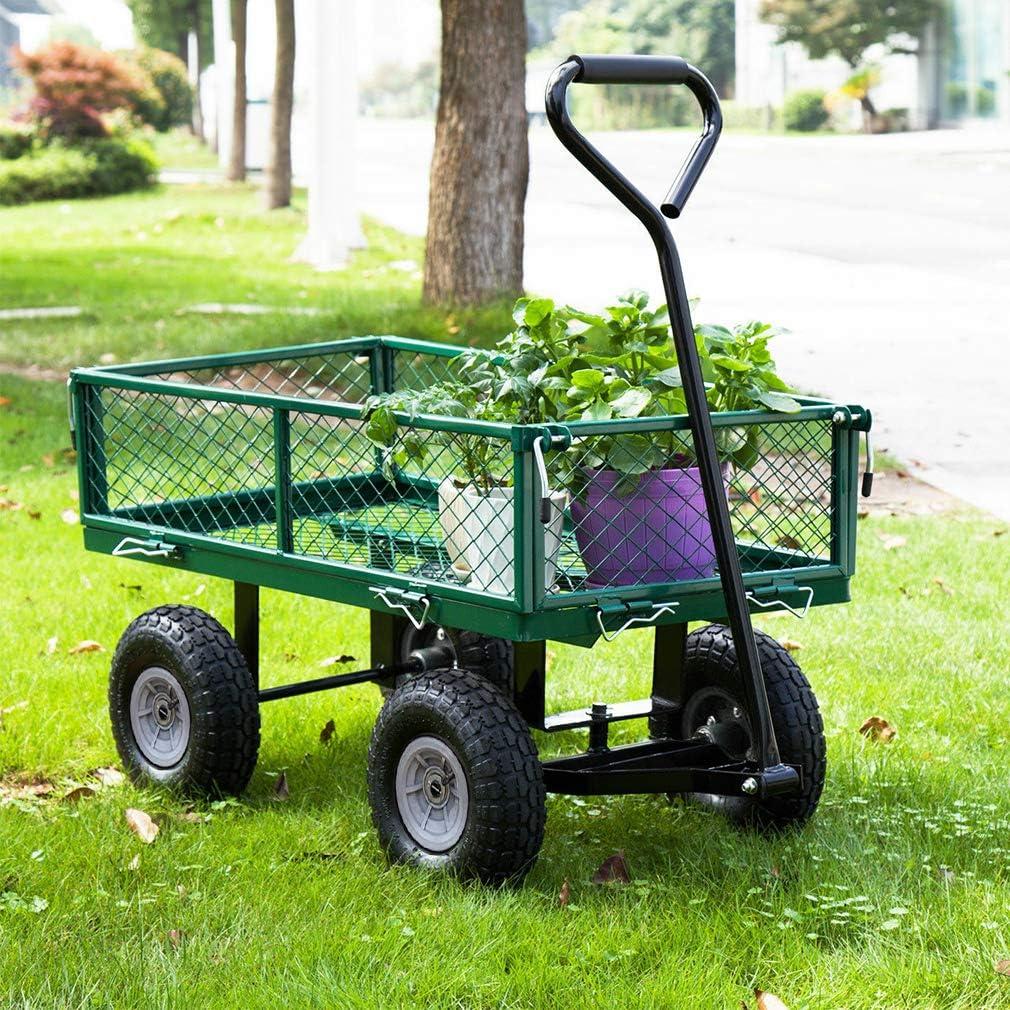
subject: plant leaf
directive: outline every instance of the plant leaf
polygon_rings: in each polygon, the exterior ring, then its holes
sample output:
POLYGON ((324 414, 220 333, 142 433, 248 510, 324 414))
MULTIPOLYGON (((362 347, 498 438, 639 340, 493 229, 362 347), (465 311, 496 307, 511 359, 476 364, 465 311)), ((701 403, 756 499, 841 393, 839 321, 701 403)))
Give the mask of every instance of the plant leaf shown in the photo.
POLYGON ((885 743, 891 742, 897 736, 897 729, 880 716, 871 716, 860 726, 859 732, 870 740, 885 743))
POLYGON ((640 387, 632 387, 610 402, 612 409, 621 417, 638 417, 651 401, 652 397, 648 390, 640 387))
POLYGON ((84 653, 97 652, 105 651, 103 646, 99 642, 92 640, 83 640, 68 650, 68 655, 76 655, 84 653))
POLYGON ((756 988, 754 992, 756 999, 758 1010, 789 1010, 779 997, 756 988))
POLYGON ((795 413, 802 409, 801 404, 792 397, 780 392, 755 390, 752 395, 757 400, 775 412, 786 413, 795 413))

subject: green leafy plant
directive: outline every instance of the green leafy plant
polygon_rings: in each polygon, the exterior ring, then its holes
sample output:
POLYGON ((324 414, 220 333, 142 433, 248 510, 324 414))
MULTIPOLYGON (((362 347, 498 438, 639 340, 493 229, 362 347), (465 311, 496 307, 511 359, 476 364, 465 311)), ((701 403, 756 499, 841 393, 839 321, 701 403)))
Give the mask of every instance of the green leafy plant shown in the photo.
MULTIPOLYGON (((402 431, 395 414, 433 414, 521 424, 595 422, 684 414, 686 404, 666 306, 650 309, 644 291, 629 291, 599 315, 556 305, 548 299, 519 299, 513 313, 516 327, 491 350, 466 350, 453 360, 454 378, 423 390, 405 390, 367 400, 367 436, 383 450, 387 468, 426 461, 434 431, 422 439, 415 430, 402 431)), ((720 326, 699 326, 695 338, 706 381, 708 402, 713 411, 737 411, 761 408, 790 413, 801 408, 777 373, 767 344, 777 331, 767 323, 752 322, 731 330, 720 326)), ((568 450, 550 455, 551 482, 580 494, 589 470, 610 469, 620 473, 619 491, 633 490, 642 474, 651 470, 692 466, 696 460, 688 432, 671 428, 643 434, 599 432, 576 440, 568 450)), ((510 481, 511 475, 494 440, 482 436, 452 435, 464 480, 485 493, 510 481)), ((720 428, 718 438, 724 459, 749 464, 758 451, 759 428, 720 428)))
POLYGON ((829 112, 825 104, 826 93, 820 89, 807 89, 794 92, 787 96, 783 105, 783 122, 786 129, 804 132, 813 132, 823 127, 829 117, 829 112))

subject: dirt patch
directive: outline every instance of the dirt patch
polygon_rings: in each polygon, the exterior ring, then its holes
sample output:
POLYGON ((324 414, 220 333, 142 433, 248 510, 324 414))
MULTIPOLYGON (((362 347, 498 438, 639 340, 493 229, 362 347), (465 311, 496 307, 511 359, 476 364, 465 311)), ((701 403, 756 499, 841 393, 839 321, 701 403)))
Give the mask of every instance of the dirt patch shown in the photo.
POLYGON ((916 478, 903 470, 889 470, 874 474, 873 495, 869 499, 859 498, 859 514, 903 516, 916 515, 936 515, 964 508, 965 504, 959 499, 916 478))
POLYGON ((54 381, 65 382, 68 377, 68 371, 43 367, 36 364, 21 366, 0 362, 0 375, 11 375, 22 378, 40 381, 54 381))

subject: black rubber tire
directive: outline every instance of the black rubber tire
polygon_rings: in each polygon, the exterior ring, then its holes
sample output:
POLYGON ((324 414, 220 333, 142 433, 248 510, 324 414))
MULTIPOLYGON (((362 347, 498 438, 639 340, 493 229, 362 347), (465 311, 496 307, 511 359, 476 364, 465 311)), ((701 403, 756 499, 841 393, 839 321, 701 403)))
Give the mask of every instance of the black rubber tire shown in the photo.
POLYGON ((247 786, 256 764, 260 737, 257 685, 231 635, 217 620, 196 607, 166 604, 136 617, 120 638, 112 663, 108 694, 113 736, 125 769, 137 784, 155 784, 203 795, 238 794, 247 786), (171 672, 185 692, 190 711, 190 738, 185 752, 175 765, 166 769, 150 763, 137 745, 130 719, 130 699, 134 684, 144 670, 157 665, 171 672))
POLYGON ((469 671, 448 669, 416 675, 395 690, 380 712, 374 727, 368 753, 368 797, 381 846, 393 862, 453 873, 462 879, 474 879, 490 885, 519 884, 534 864, 542 843, 546 818, 545 793, 542 770, 530 731, 513 703, 483 678, 469 671), (452 848, 439 854, 422 848, 408 832, 400 815, 395 792, 396 769, 403 751, 414 738, 427 735, 439 738, 451 748, 467 776, 469 808, 462 835, 452 848))
MULTIPOLYGON (((796 794, 765 799, 694 794, 694 799, 720 811, 736 824, 768 831, 776 831, 804 824, 815 813, 823 788, 826 769, 826 747, 821 716, 815 696, 806 677, 788 651, 764 631, 755 630, 755 638, 760 658, 773 725, 783 763, 801 767, 802 789, 796 794)), ((696 727, 690 725, 692 696, 710 686, 721 688, 731 697, 738 700, 741 692, 735 649, 730 628, 720 625, 710 625, 687 636, 685 660, 685 710, 684 737, 690 736, 696 727)))
MULTIPOLYGON (((512 698, 514 694, 514 645, 508 640, 453 628, 442 628, 451 643, 457 667, 476 673, 500 689, 507 697, 512 698)), ((404 661, 413 649, 433 644, 435 636, 440 629, 437 625, 427 624, 418 629, 408 624, 402 635, 395 652, 404 661)), ((397 678, 396 687, 401 686, 412 675, 405 675, 397 678)), ((388 698, 393 691, 385 686, 381 693, 388 698)))

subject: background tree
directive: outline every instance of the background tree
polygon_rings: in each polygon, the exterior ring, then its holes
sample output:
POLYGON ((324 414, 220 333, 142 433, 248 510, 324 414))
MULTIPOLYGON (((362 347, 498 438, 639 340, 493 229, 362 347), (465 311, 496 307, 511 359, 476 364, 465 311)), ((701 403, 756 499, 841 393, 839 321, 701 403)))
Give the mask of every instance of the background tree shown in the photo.
POLYGON ((271 109, 270 146, 266 176, 265 195, 267 210, 290 205, 292 172, 291 153, 291 130, 295 57, 295 23, 294 0, 275 0, 276 30, 275 76, 271 109))
POLYGON ((425 302, 473 304, 521 292, 524 231, 523 215, 528 177, 528 154, 525 86, 526 22, 522 0, 442 0, 441 81, 430 181, 429 210, 424 276, 425 302))
MULTIPOLYGON (((837 54, 856 71, 865 62, 868 48, 879 44, 888 53, 915 53, 924 27, 942 12, 940 0, 804 0, 761 0, 761 18, 778 29, 779 42, 798 42, 814 60, 837 54)), ((859 99, 866 119, 877 115, 867 87, 859 99)))
POLYGON ((246 46, 247 38, 247 0, 230 0, 231 30, 234 49, 234 76, 231 143, 227 178, 232 181, 243 181, 246 176, 246 134, 247 112, 246 46))
MULTIPOLYGON (((212 0, 126 0, 133 14, 136 35, 148 46, 173 53, 188 65, 188 41, 190 32, 195 33, 197 48, 197 65, 200 71, 213 61, 212 0)), ((193 103, 193 130, 202 140, 204 135, 200 97, 200 84, 198 76, 194 86, 196 97, 193 103)))

